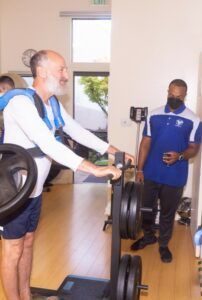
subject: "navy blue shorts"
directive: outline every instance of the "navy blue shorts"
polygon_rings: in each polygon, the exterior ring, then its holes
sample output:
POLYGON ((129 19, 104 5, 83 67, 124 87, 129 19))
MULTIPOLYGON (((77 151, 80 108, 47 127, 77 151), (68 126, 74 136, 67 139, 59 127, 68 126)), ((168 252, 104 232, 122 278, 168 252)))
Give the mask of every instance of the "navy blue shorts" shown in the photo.
POLYGON ((39 196, 34 198, 29 198, 26 203, 22 208, 20 208, 19 212, 15 213, 15 216, 13 216, 9 219, 3 224, 3 229, 1 233, 4 239, 18 239, 22 237, 27 233, 29 232, 33 232, 36 230, 39 220, 41 209, 42 199, 42 195, 39 196))

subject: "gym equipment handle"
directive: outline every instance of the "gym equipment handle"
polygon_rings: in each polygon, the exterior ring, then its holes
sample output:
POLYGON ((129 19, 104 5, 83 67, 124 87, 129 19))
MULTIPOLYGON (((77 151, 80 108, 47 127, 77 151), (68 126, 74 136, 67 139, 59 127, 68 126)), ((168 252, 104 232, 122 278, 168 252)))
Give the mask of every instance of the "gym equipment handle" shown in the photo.
POLYGON ((130 159, 126 162, 125 166, 123 166, 121 170, 125 171, 126 170, 131 167, 132 160, 130 159))
POLYGON ((131 163, 132 161, 130 158, 126 163, 124 166, 122 163, 119 163, 115 165, 116 167, 117 168, 123 171, 127 170, 128 168, 132 167, 131 163))
POLYGON ((141 207, 140 210, 142 212, 146 212, 150 213, 153 212, 153 209, 148 207, 141 207))
POLYGON ((138 290, 139 289, 148 290, 148 285, 144 285, 140 284, 142 285, 137 285, 138 290))
POLYGON ((109 180, 113 180, 113 175, 111 174, 107 176, 108 181, 109 180))
MULTIPOLYGON (((124 166, 121 164, 122 163, 116 165, 117 168, 123 171, 127 170, 129 168, 134 166, 131 165, 132 161, 133 160, 129 159, 124 166)), ((108 180, 113 180, 113 176, 114 175, 110 174, 107 176, 108 180)))

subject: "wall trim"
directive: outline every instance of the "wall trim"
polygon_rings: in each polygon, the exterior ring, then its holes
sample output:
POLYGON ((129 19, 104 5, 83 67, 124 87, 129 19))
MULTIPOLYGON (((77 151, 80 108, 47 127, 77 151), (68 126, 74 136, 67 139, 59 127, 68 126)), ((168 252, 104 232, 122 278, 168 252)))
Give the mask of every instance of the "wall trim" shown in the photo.
POLYGON ((111 12, 97 11, 61 11, 60 13, 59 11, 59 16, 62 17, 67 17, 84 18, 111 18, 111 12))

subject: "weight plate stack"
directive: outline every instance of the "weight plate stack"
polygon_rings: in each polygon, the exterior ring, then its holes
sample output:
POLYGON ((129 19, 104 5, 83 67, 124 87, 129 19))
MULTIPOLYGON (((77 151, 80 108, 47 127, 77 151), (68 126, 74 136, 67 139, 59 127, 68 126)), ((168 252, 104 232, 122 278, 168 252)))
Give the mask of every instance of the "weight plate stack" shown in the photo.
POLYGON ((129 210, 131 193, 133 189, 134 183, 135 182, 127 182, 124 187, 121 201, 120 218, 120 237, 123 239, 128 239, 128 224, 129 210))
POLYGON ((140 290, 139 286, 141 285, 142 275, 142 264, 141 257, 139 256, 132 256, 130 262, 129 272, 128 276, 126 292, 126 296, 125 300, 138 300, 140 296, 140 290))
POLYGON ((123 300, 127 299, 124 297, 126 296, 127 284, 128 272, 129 272, 131 256, 129 255, 125 255, 121 257, 121 261, 120 261, 118 277, 117 284, 117 300, 123 300))
POLYGON ((141 287, 142 271, 142 264, 141 257, 139 256, 124 255, 121 259, 119 267, 118 279, 117 284, 117 300, 139 300, 141 287))
POLYGON ((141 209, 140 211, 142 200, 142 189, 143 185, 135 182, 132 189, 131 194, 129 206, 128 215, 128 238, 135 240, 138 233, 141 227, 141 209))
POLYGON ((37 168, 35 162, 30 154, 23 148, 17 145, 11 144, 2 144, 0 147, 0 219, 3 219, 15 212, 18 209, 26 202, 36 183, 37 177, 37 168), (26 177, 25 182, 21 186, 22 178, 21 171, 26 172, 26 177))

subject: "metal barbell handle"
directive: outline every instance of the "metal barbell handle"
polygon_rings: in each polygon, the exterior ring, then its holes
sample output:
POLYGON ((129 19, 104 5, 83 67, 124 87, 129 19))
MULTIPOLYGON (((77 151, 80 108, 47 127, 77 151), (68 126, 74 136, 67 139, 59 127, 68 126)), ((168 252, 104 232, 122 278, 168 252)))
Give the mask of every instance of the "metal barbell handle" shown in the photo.
POLYGON ((141 285, 137 285, 138 290, 139 289, 148 290, 148 285, 139 284, 141 285))
POLYGON ((141 207, 140 210, 142 212, 146 212, 150 213, 153 212, 153 209, 148 207, 141 207))

